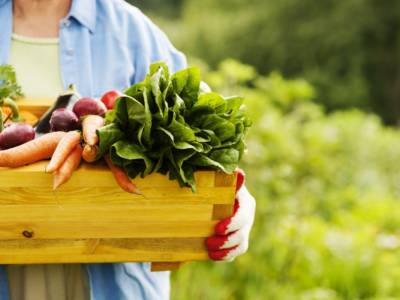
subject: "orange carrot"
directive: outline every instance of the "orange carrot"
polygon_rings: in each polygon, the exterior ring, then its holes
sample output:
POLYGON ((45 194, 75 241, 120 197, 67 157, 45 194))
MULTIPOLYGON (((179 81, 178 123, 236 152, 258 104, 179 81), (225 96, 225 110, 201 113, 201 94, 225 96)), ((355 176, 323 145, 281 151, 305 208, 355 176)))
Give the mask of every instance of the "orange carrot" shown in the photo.
POLYGON ((96 130, 104 126, 104 118, 100 116, 96 115, 89 115, 84 118, 84 119, 82 123, 82 128, 83 136, 84 140, 88 145, 93 146, 97 144, 99 140, 96 130))
POLYGON ((138 188, 134 185, 130 179, 122 169, 114 165, 108 155, 104 157, 107 164, 111 170, 114 176, 114 177, 121 188, 126 191, 126 192, 135 194, 142 195, 138 188))
POLYGON ((97 157, 98 151, 98 147, 97 145, 93 146, 86 144, 83 149, 82 157, 86 162, 91 163, 95 161, 97 157))
POLYGON ((18 167, 36 162, 41 160, 50 158, 54 152, 57 146, 61 139, 65 136, 66 132, 53 132, 44 135, 19 146, 2 151, 0 151, 0 167, 18 167))
POLYGON ((71 177, 73 173, 78 167, 81 161, 82 155, 82 148, 80 144, 78 144, 75 148, 68 156, 59 169, 55 171, 54 175, 54 179, 53 190, 55 190, 60 186, 68 181, 71 177))
POLYGON ((46 172, 51 173, 60 168, 63 163, 74 148, 79 144, 81 139, 81 135, 79 131, 71 131, 66 133, 57 146, 51 159, 46 169, 46 172))

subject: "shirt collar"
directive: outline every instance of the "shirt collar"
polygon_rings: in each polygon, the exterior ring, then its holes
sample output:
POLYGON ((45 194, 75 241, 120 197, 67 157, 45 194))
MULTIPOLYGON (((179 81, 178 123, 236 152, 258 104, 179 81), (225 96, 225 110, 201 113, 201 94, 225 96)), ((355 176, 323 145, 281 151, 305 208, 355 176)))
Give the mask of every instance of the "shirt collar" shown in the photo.
POLYGON ((11 0, 0 0, 0 6, 1 6, 7 2, 11 0))
MULTIPOLYGON (((73 0, 71 8, 67 18, 72 17, 76 19, 80 23, 87 28, 93 33, 95 29, 96 25, 96 0, 73 0)), ((0 6, 1 6, 11 0, 0 0, 0 6)))
MULTIPOLYGON (((72 17, 75 19, 84 26, 86 27, 93 33, 95 29, 96 25, 96 0, 73 0, 71 8, 67 18, 72 17)), ((1 2, 2 1, 9 1, 7 0, 0 0, 0 4, 1 2)))

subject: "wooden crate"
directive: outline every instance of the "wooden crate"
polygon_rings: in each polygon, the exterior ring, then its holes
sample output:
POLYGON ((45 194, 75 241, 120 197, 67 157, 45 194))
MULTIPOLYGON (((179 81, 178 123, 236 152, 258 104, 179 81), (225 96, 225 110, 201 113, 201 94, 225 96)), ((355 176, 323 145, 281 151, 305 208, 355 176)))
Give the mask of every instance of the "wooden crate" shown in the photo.
MULTIPOLYGON (((183 262, 209 259, 204 245, 205 237, 212 235, 215 224, 220 220, 232 215, 235 192, 236 176, 212 171, 200 171, 195 174, 198 189, 196 194, 187 188, 180 188, 177 182, 169 180, 166 176, 156 174, 133 180, 145 196, 131 195, 121 190, 106 166, 100 163, 94 165, 82 164, 70 181, 55 192, 52 191, 52 175, 44 172, 47 162, 40 162, 27 166, 14 169, 0 168, 0 264, 75 263, 120 262, 152 262, 152 270, 157 271, 175 269, 183 262)), ((48 106, 48 102, 31 102, 27 105, 20 101, 20 107, 40 115, 48 106)))

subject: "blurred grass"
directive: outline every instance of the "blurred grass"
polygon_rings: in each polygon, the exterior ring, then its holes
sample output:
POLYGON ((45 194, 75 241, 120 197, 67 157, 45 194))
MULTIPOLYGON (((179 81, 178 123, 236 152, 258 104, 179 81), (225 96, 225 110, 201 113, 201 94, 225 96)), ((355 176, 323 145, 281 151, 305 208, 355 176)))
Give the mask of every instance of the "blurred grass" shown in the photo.
POLYGON ((206 78, 213 88, 226 94, 241 94, 247 98, 248 112, 254 122, 248 138, 248 153, 242 166, 247 171, 247 184, 257 200, 257 213, 248 253, 230 264, 218 263, 197 263, 189 264, 173 274, 172 299, 290 299, 313 300, 360 299, 379 300, 400 299, 399 216, 400 175, 398 171, 400 164, 400 134, 397 130, 383 126, 378 117, 355 110, 338 112, 327 115, 321 107, 311 101, 315 94, 313 87, 304 80, 285 80, 278 72, 262 77, 255 69, 232 60, 227 60, 215 71, 206 70, 206 78))
POLYGON ((248 138, 248 153, 242 166, 247 172, 248 186, 257 198, 257 213, 248 253, 230 264, 202 263, 189 264, 173 274, 172 299, 212 299, 331 300, 348 299, 389 300, 400 299, 400 230, 400 174, 400 132, 396 129, 384 126, 377 114, 389 124, 400 124, 399 87, 399 1, 354 0, 344 1, 288 0, 277 1, 257 0, 246 1, 180 0, 131 0, 152 15, 178 48, 207 62, 192 60, 191 65, 201 65, 205 71, 206 79, 215 89, 228 95, 239 94, 246 97, 250 115, 254 122, 248 138), (229 56, 252 65, 244 65, 234 60, 220 61, 229 56), (353 107, 376 113, 362 112, 353 107))
POLYGON ((389 124, 400 124, 399 86, 400 78, 399 68, 400 36, 400 0, 348 0, 344 1, 326 0, 218 0, 129 0, 150 15, 166 32, 176 46, 187 54, 201 58, 214 67, 228 56, 254 66, 262 75, 278 69, 286 77, 294 78, 298 77, 305 78, 314 85, 317 94, 314 100, 330 110, 342 109, 355 107, 378 114, 389 124))

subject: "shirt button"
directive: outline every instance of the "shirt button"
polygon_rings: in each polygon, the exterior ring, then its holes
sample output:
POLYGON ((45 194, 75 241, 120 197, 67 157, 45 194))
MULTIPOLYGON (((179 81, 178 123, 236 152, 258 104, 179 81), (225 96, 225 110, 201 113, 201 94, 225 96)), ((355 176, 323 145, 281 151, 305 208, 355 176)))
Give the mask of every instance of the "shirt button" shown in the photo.
POLYGON ((67 48, 66 53, 68 56, 73 56, 74 54, 74 50, 72 49, 68 49, 67 48))

